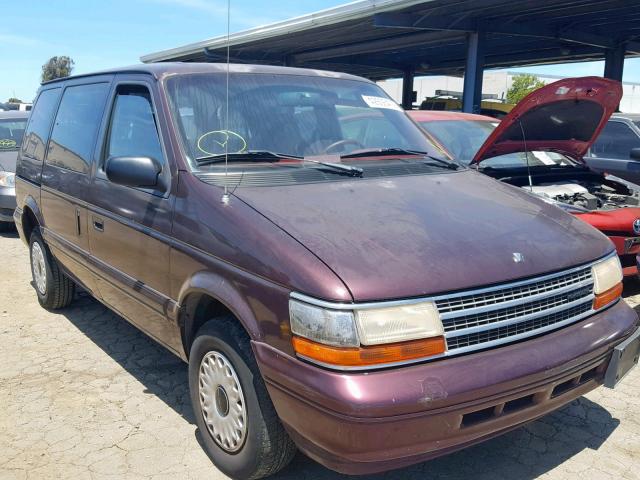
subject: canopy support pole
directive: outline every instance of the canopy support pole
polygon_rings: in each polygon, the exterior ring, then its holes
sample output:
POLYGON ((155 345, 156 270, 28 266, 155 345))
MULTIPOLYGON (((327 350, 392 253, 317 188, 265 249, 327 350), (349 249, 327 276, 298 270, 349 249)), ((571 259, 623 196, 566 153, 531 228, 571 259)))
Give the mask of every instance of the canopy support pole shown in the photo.
POLYGON ((605 52, 605 58, 604 77, 612 80, 622 81, 626 48, 625 44, 620 44, 614 49, 607 49, 605 52))
POLYGON ((472 113, 479 113, 481 107, 484 61, 484 50, 485 36, 484 32, 475 31, 468 34, 467 39, 467 52, 464 78, 463 97, 462 108, 463 112, 472 113))
POLYGON ((415 69, 412 67, 408 67, 403 71, 402 94, 402 105, 403 109, 407 110, 411 110, 413 105, 414 99, 414 81, 415 69))

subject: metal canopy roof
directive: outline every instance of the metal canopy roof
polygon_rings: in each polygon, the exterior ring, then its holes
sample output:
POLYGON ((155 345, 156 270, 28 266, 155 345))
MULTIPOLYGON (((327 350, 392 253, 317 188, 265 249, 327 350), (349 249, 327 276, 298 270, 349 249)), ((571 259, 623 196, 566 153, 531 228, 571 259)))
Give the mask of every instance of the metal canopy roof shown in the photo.
MULTIPOLYGON (((362 0, 342 6, 234 34, 230 38, 231 62, 287 65, 347 72, 377 80, 396 77, 408 69, 415 69, 415 74, 463 74, 467 53, 467 36, 471 31, 484 33, 484 67, 489 68, 604 59, 605 51, 625 49, 627 56, 640 56, 640 6, 635 0, 546 0, 362 0)), ((175 61, 225 61, 227 38, 223 36, 176 48, 143 56, 142 62, 175 61)))

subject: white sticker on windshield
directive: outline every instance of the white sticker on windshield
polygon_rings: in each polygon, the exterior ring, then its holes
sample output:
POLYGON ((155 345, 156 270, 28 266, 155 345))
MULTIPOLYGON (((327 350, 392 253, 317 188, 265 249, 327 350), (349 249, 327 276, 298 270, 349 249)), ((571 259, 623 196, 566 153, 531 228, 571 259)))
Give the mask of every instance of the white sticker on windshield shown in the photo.
POLYGON ((543 164, 548 165, 556 165, 556 161, 555 161, 549 156, 547 152, 543 151, 534 151, 533 154, 536 158, 540 160, 543 164))
POLYGON ((396 103, 392 100, 387 98, 381 97, 362 95, 362 98, 369 107, 375 108, 379 108, 397 110, 402 111, 402 108, 396 103))

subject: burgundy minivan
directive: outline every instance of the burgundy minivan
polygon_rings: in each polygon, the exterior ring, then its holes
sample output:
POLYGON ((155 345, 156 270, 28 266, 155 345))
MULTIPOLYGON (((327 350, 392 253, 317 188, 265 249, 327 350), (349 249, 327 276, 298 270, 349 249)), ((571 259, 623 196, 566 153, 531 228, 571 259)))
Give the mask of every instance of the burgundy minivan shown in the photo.
POLYGON ((29 244, 34 289, 43 308, 67 307, 79 286, 188 362, 191 398, 202 443, 218 468, 234 478, 261 478, 284 468, 298 448, 327 467, 346 473, 378 472, 426 460, 490 438, 554 410, 602 384, 613 387, 638 360, 640 344, 637 315, 620 299, 622 271, 612 243, 596 229, 537 197, 447 160, 400 108, 373 83, 350 75, 300 69, 243 65, 230 66, 228 84, 224 65, 162 63, 68 78, 42 85, 20 150, 16 178, 17 204, 14 217, 23 240, 29 244))

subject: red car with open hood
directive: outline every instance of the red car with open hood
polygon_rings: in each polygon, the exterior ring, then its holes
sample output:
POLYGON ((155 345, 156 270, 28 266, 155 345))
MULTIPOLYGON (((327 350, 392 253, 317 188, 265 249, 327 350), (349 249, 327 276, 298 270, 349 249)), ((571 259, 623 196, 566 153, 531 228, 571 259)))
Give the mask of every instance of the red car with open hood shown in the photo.
POLYGON ((455 112, 413 111, 408 113, 453 159, 476 168, 481 172, 508 184, 520 187, 566 210, 602 231, 615 245, 626 276, 637 275, 636 255, 640 250, 640 196, 632 184, 590 170, 582 159, 619 103, 622 93, 621 86, 618 82, 598 77, 585 77, 561 80, 547 85, 526 96, 501 122, 491 117, 455 112))

